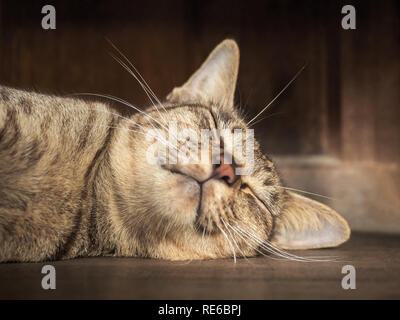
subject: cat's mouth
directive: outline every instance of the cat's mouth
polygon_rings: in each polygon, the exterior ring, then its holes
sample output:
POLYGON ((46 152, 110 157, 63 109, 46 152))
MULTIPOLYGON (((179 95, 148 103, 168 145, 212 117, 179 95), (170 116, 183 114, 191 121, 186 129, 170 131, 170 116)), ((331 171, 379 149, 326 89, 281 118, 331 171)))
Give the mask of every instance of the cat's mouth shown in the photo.
MULTIPOLYGON (((228 190, 231 188, 223 180, 211 178, 202 184, 200 190, 200 196, 195 225, 196 230, 203 233, 212 234, 219 232, 220 221, 221 220, 220 216, 222 211, 228 206, 227 196, 228 190)), ((229 217, 225 216, 228 220, 235 217, 229 217)))
POLYGON ((222 207, 226 206, 226 199, 232 196, 232 194, 239 186, 241 182, 240 178, 234 174, 234 167, 221 161, 221 164, 209 166, 177 166, 163 165, 162 168, 173 174, 181 182, 175 186, 179 189, 180 196, 185 197, 186 202, 191 205, 186 206, 187 212, 193 212, 192 216, 195 229, 200 232, 206 232, 210 235, 218 230, 218 225, 219 215, 222 207))

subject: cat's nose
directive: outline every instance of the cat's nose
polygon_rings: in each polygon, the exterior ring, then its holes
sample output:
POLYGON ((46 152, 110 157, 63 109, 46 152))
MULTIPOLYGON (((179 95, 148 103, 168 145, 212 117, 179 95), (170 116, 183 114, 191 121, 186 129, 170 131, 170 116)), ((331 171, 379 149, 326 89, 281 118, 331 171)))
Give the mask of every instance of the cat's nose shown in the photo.
POLYGON ((231 164, 225 163, 224 159, 225 158, 221 157, 220 163, 216 169, 215 168, 214 177, 216 178, 225 180, 228 184, 232 184, 233 183, 235 179, 235 175, 233 166, 231 164))

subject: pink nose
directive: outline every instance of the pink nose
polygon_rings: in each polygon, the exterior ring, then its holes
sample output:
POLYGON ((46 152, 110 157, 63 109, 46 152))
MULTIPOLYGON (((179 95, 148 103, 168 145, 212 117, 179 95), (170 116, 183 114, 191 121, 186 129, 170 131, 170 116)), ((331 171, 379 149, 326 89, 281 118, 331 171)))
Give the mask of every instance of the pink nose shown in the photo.
POLYGON ((215 170, 215 177, 220 179, 224 179, 230 184, 234 182, 235 175, 234 172, 232 165, 224 163, 224 160, 222 156, 221 159, 221 163, 219 167, 215 170))

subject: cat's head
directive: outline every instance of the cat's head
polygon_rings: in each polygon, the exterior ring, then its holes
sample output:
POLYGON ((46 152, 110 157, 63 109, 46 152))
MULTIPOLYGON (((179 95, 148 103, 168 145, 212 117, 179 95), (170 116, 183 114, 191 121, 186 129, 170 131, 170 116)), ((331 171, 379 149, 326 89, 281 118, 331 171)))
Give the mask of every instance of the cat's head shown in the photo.
POLYGON ((246 123, 234 105, 234 96, 239 64, 239 48, 233 40, 225 40, 215 48, 203 64, 183 86, 173 89, 163 104, 157 101, 142 114, 136 114, 131 118, 136 124, 129 123, 130 135, 120 135, 119 158, 114 164, 116 177, 119 182, 116 202, 119 207, 119 228, 128 240, 133 238, 139 254, 166 259, 190 259, 226 257, 236 255, 252 256, 263 250, 274 251, 274 246, 283 249, 305 249, 337 246, 349 238, 350 230, 346 221, 333 210, 322 204, 286 190, 282 186, 274 164, 260 149, 246 123), (203 143, 201 132, 209 132, 209 145, 203 143), (219 141, 216 154, 211 146, 214 141, 219 141), (235 150, 236 145, 242 145, 242 153, 235 150), (241 132, 241 136, 232 135, 228 139, 229 133, 241 132), (182 153, 188 157, 183 160, 178 156, 182 153), (148 155, 157 155, 156 161, 148 155))

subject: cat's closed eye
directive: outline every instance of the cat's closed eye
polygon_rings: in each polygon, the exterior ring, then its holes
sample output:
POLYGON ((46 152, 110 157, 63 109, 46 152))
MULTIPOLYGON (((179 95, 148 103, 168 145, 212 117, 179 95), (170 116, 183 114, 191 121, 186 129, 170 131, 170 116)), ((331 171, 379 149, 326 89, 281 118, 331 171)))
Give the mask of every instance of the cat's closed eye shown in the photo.
POLYGON ((241 189, 245 189, 249 187, 247 183, 241 183, 240 188, 241 189))

